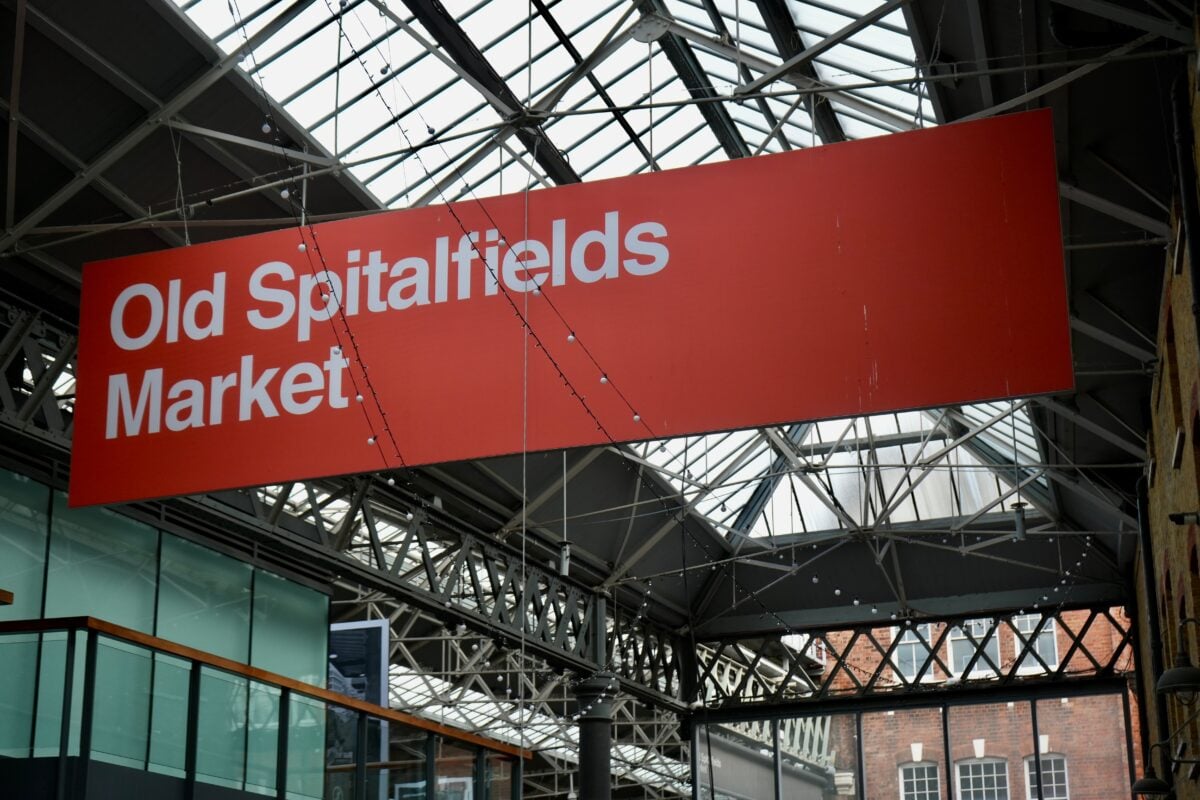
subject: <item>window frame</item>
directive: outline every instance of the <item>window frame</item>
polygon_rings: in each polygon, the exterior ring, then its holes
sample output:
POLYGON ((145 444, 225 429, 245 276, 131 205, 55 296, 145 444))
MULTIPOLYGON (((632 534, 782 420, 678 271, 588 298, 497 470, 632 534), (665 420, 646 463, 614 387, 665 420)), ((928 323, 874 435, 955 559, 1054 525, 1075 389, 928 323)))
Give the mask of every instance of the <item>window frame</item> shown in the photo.
POLYGON ((984 757, 986 758, 976 758, 960 759, 954 763, 955 773, 955 800, 968 800, 962 785, 963 771, 964 767, 969 767, 996 764, 1003 765, 1004 787, 1004 800, 1012 800, 1012 794, 1008 760, 1003 758, 984 757))
POLYGON ((898 626, 892 628, 894 646, 889 660, 893 669, 909 683, 922 683, 940 680, 934 673, 935 662, 933 658, 936 640, 933 623, 921 623, 910 626, 898 626), (902 668, 899 655, 902 648, 924 649, 924 661, 916 661, 916 669, 912 675, 906 674, 902 668), (928 661, 929 668, 917 679, 921 666, 928 661), (904 637, 914 633, 914 640, 910 642, 903 641, 904 637))
POLYGON ((933 800, 941 800, 940 769, 939 763, 935 761, 924 760, 922 761, 901 763, 898 767, 898 784, 900 800, 928 800, 928 789, 922 793, 927 796, 915 795, 906 794, 905 779, 905 770, 919 768, 933 768, 933 800))
POLYGON ((1051 674, 1059 669, 1059 659, 1056 620, 1052 617, 1047 617, 1036 637, 1032 637, 1034 642, 1024 658, 1020 657, 1026 641, 1032 636, 1032 632, 1043 617, 1039 614, 1024 614, 1011 617, 1014 634, 1014 659, 1021 659, 1015 663, 1017 674, 1051 674), (1043 636, 1048 636, 1052 650, 1052 658, 1047 658, 1039 646, 1043 636), (1021 630, 1022 620, 1034 620, 1028 632, 1021 630), (1038 658, 1046 664, 1051 673, 1046 672, 1038 658), (1033 655, 1036 651, 1037 657, 1033 655))
MULTIPOLYGON (((1054 752, 1038 754, 1038 758, 1044 762, 1049 759, 1054 759, 1062 762, 1063 787, 1065 791, 1064 795, 1051 797, 1047 800, 1070 800, 1070 776, 1067 756, 1062 753, 1054 752)), ((1032 786, 1036 773, 1034 769, 1035 755, 1030 755, 1023 758, 1025 776, 1026 796, 1027 800, 1036 800, 1037 795, 1032 786)), ((1045 768, 1043 764, 1043 777, 1045 774, 1045 768)))
POLYGON ((946 638, 947 643, 948 667, 954 676, 961 679, 994 677, 998 674, 997 670, 1002 668, 1002 656, 999 633, 1001 627, 994 618, 982 617, 962 620, 960 625, 951 625, 946 638), (984 631, 991 630, 990 635, 982 637, 982 645, 991 661, 981 657, 977 659, 969 672, 959 669, 955 655, 955 648, 968 645, 973 653, 977 648, 975 635, 966 633, 966 626, 974 626, 982 623, 984 631), (987 652, 990 647, 995 652, 987 652))

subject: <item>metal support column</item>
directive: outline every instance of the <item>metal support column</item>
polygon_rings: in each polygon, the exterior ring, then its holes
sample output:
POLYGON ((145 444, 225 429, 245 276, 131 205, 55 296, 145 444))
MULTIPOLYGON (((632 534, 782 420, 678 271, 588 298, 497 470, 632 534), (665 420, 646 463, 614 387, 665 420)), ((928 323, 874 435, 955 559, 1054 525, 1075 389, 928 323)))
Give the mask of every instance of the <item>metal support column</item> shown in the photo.
POLYGON ((579 713, 579 800, 610 800, 612 795, 611 764, 612 701, 617 683, 616 675, 605 672, 599 672, 576 686, 575 692, 579 713))

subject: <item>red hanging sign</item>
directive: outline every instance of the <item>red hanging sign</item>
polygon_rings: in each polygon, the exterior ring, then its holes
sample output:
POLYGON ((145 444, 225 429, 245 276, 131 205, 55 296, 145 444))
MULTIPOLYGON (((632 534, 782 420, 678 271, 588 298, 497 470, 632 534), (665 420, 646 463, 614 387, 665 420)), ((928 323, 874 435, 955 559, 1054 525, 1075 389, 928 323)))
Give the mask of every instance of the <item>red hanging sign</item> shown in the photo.
POLYGON ((979 401, 1069 390, 1073 382, 1051 117, 1036 112, 782 154, 370 216, 89 264, 84 276, 70 499, 74 505, 105 503, 498 455, 979 401))

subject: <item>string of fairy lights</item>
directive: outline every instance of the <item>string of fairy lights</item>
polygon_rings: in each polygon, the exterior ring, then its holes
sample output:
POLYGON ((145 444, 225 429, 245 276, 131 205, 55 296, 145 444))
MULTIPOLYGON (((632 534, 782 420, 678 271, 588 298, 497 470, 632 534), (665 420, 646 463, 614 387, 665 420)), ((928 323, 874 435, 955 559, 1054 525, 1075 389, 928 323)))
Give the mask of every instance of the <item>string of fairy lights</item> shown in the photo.
MULTIPOLYGON (((376 448, 385 469, 392 469, 393 465, 383 446, 386 440, 402 470, 407 467, 400 444, 389 422, 388 414, 362 357, 360 344, 336 294, 337 289, 331 281, 321 287, 321 300, 332 299, 337 309, 337 325, 331 316, 329 321, 340 355, 348 348, 358 369, 348 371, 368 432, 367 445, 376 448), (370 396, 370 410, 365 401, 370 396)), ((748 604, 758 611, 760 617, 787 638, 801 635, 783 616, 764 602, 757 590, 740 580, 732 567, 717 566, 723 554, 714 554, 707 540, 697 536, 690 526, 687 505, 677 505, 675 496, 670 497, 651 479, 627 460, 621 459, 624 466, 653 496, 663 515, 675 517, 680 527, 682 568, 679 573, 684 583, 686 597, 689 568, 687 561, 687 540, 701 551, 712 570, 721 569, 729 581, 734 599, 733 608, 748 604)), ((549 364, 564 387, 593 423, 606 441, 614 448, 618 443, 578 386, 578 379, 572 380, 554 353, 559 345, 550 346, 553 337, 532 327, 529 310, 530 293, 525 293, 521 304, 517 302, 504 282, 499 280, 490 261, 484 257, 475 241, 467 236, 476 255, 489 271, 525 334, 549 364)), ((659 438, 620 387, 618 377, 605 368, 577 329, 571 324, 551 297, 552 292, 542 288, 531 293, 550 310, 565 334, 560 336, 565 345, 579 348, 594 371, 593 379, 614 393, 624 405, 634 422, 641 425, 650 439, 659 438)), ((373 89, 407 144, 405 151, 411 153, 447 204, 445 208, 465 235, 468 231, 453 202, 446 199, 444 191, 421 157, 421 151, 429 146, 439 146, 446 152, 441 140, 416 146, 372 76, 372 72, 363 53, 339 24, 339 48, 343 40, 372 83, 373 89)), ((303 255, 313 277, 328 269, 304 196, 299 197, 285 185, 279 194, 292 211, 300 239, 296 249, 303 255)), ((585 681, 607 681, 606 688, 596 694, 591 702, 581 706, 574 718, 585 717, 617 687, 619 678, 609 670, 620 664, 620 654, 613 647, 604 661, 585 681)), ((1056 614, 1067 605, 1088 553, 1086 549, 1075 563, 1075 570, 1063 569, 1060 577, 1033 606, 1036 611, 1056 593, 1060 596, 1054 607, 1056 614)), ((280 130, 271 113, 272 103, 260 78, 257 84, 265 107, 263 134, 271 136, 286 164, 285 173, 294 179, 296 166, 289 161, 280 130)), ((630 626, 635 629, 645 622, 651 596, 652 579, 646 579, 641 601, 632 615, 630 626)), ((460 176, 467 186, 470 198, 500 235, 499 242, 506 247, 509 239, 467 182, 465 176, 460 176)), ((911 627, 916 612, 911 608, 891 613, 891 619, 911 627)), ((235 0, 230 0, 230 10, 248 42, 248 36, 235 0)), ((337 10, 326 0, 330 13, 339 16, 347 13, 347 0, 340 0, 337 10)), ((417 113, 432 140, 435 131, 418 108, 417 113)), ((834 548, 837 544, 823 551, 804 565, 808 565, 834 548)), ((694 626, 689 603, 689 631, 694 637, 694 626)), ((833 586, 833 595, 839 599, 843 593, 841 587, 833 586)), ((820 576, 814 571, 810 577, 813 584, 820 584, 820 576)), ((523 647, 527 620, 523 618, 521 627, 523 647)), ((852 597, 851 604, 857 607, 862 603, 859 597, 852 597)), ((871 604, 870 614, 878 614, 878 605, 871 604)), ((1093 545, 1088 535, 1085 540, 1088 550, 1093 545)), ((969 554, 964 545, 958 549, 965 556, 969 554)), ((394 84, 405 90, 397 78, 393 77, 394 84)), ((182 203, 182 186, 177 203, 182 203)), ((251 50, 247 56, 253 60, 255 55, 251 50)), ((800 568, 796 566, 790 574, 796 574, 800 568)), ((386 479, 394 485, 394 476, 386 479)), ((371 48, 379 49, 378 41, 371 48)), ((649 108, 656 107, 651 99, 649 108)), ((619 610, 622 606, 613 598, 619 610)), ((633 583, 642 579, 632 578, 633 583)))

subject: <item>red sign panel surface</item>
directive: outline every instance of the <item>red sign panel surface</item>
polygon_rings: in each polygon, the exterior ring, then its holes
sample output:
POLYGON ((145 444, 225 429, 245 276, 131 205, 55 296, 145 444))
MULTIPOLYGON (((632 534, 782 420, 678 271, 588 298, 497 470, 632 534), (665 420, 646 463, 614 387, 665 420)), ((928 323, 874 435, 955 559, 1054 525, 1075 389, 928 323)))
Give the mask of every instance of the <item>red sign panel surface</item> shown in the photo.
POLYGON ((90 264, 84 274, 71 503, 85 505, 514 453, 932 406, 1067 390, 1073 385, 1050 115, 1031 113, 795 152, 372 216, 90 264))

